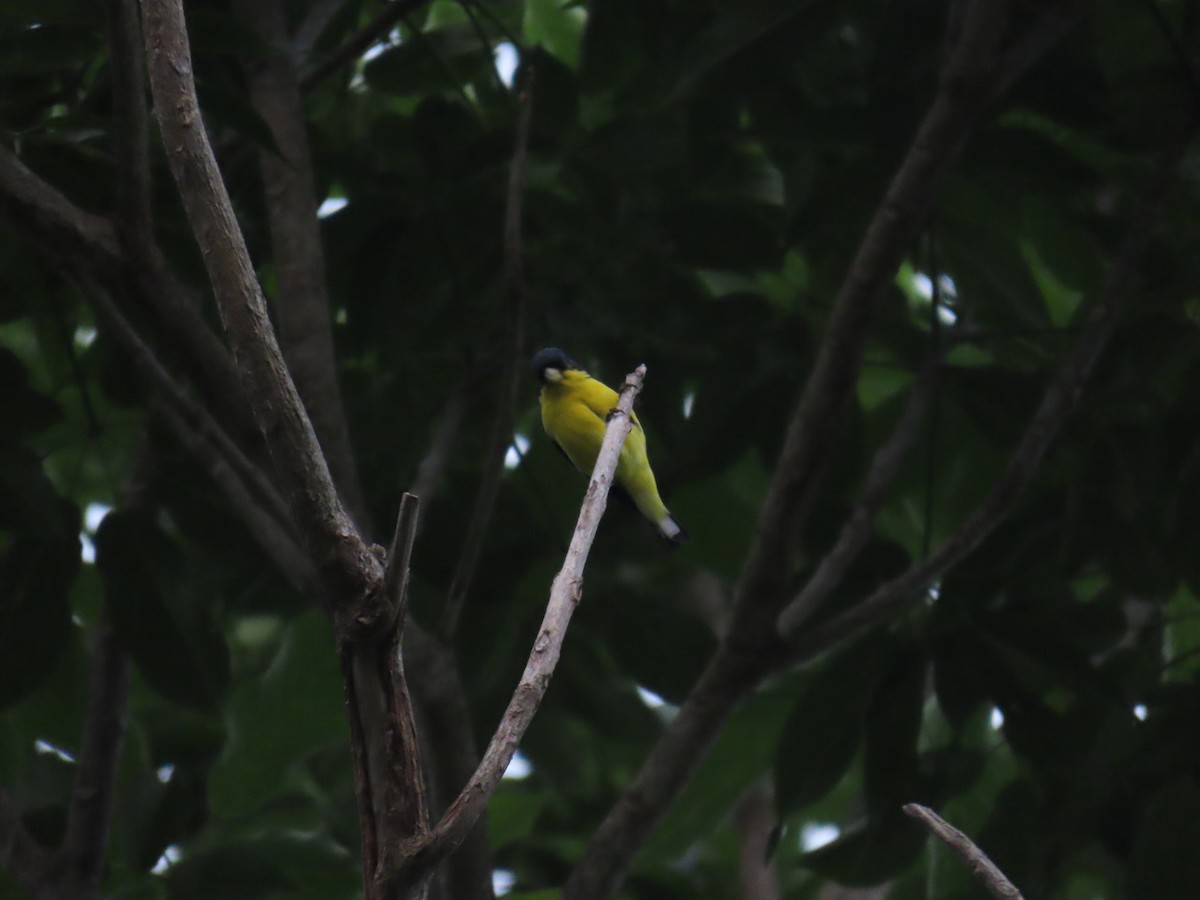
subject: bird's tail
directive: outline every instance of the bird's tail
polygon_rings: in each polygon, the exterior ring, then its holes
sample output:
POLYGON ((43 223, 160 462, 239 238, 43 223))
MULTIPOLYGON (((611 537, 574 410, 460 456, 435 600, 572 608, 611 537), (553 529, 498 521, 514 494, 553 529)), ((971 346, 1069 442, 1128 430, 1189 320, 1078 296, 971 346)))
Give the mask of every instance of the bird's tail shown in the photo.
POLYGON ((656 523, 661 536, 673 545, 679 545, 687 543, 691 540, 690 536, 670 512, 666 512, 664 516, 656 523))

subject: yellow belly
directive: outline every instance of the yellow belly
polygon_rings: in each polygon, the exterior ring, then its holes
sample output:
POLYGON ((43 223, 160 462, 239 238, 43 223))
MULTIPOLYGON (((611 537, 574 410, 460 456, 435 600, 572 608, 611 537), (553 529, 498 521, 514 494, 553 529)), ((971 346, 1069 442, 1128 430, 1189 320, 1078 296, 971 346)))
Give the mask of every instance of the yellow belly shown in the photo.
MULTIPOLYGON (((543 386, 541 397, 541 409, 544 428, 549 436, 558 443, 573 464, 583 473, 590 476, 595 465, 606 427, 606 415, 617 403, 616 391, 584 375, 584 379, 566 379, 563 383, 543 386)), ((643 515, 657 524, 668 513, 659 496, 655 480, 647 459, 644 433, 634 416, 635 426, 623 445, 616 474, 616 482, 623 487, 643 515)))

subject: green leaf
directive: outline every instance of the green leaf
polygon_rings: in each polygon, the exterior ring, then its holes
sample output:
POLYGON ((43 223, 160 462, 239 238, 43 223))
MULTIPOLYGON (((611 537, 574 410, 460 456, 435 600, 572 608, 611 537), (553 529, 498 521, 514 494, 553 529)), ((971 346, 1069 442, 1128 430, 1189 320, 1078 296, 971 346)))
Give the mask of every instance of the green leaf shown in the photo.
POLYGON ((45 474, 40 460, 26 448, 0 437, 0 529, 43 540, 70 540, 75 546, 75 555, 78 559, 78 516, 65 514, 58 493, 45 474))
POLYGON ((889 816, 873 820, 864 826, 842 834, 839 838, 827 845, 804 855, 800 863, 814 871, 841 884, 856 886, 876 885, 893 878, 916 860, 924 847, 925 835, 920 826, 908 819, 897 809, 889 816))
POLYGON ((530 44, 541 46, 573 69, 578 65, 580 46, 587 16, 583 9, 568 0, 528 0, 525 9, 524 29, 526 38, 530 44))
POLYGON ((864 761, 864 784, 869 810, 877 817, 896 809, 916 795, 919 777, 917 744, 921 731, 925 701, 927 663, 922 646, 914 642, 896 648, 894 660, 885 672, 868 709, 864 761))
POLYGON ((821 798, 838 782, 850 765, 863 733, 866 712, 882 668, 890 654, 889 641, 878 633, 873 633, 853 644, 824 663, 807 683, 786 722, 778 745, 775 766, 776 806, 782 817, 821 798))
POLYGON ((71 630, 69 595, 71 585, 81 565, 78 538, 73 536, 56 539, 20 537, 14 541, 0 559, 0 619, 4 624, 0 631, 0 709, 8 708, 35 690, 49 679, 67 646, 71 630))
POLYGON ((793 677, 780 684, 761 691, 745 703, 731 718, 729 725, 721 734, 678 800, 673 804, 664 821, 647 846, 646 853, 674 859, 695 841, 710 833, 728 813, 745 791, 769 772, 784 724, 793 706, 797 680, 793 677))
POLYGON ((96 533, 96 563, 104 582, 106 604, 119 637, 148 683, 167 699, 203 710, 216 709, 227 688, 229 676, 228 649, 216 623, 210 599, 196 594, 187 578, 187 564, 179 546, 149 518, 134 511, 120 511, 107 514, 96 533))
POLYGON ((230 738, 223 754, 211 771, 210 797, 214 811, 222 815, 235 816, 249 814, 271 800, 287 784, 294 765, 315 750, 332 743, 345 743, 348 739, 339 666, 327 619, 314 609, 289 622, 277 654, 262 677, 240 685, 233 693, 228 708, 230 738))
POLYGON ((513 785, 502 783, 488 803, 487 817, 490 845, 495 851, 525 838, 532 832, 535 823, 545 804, 545 796, 529 790, 522 785, 513 785))

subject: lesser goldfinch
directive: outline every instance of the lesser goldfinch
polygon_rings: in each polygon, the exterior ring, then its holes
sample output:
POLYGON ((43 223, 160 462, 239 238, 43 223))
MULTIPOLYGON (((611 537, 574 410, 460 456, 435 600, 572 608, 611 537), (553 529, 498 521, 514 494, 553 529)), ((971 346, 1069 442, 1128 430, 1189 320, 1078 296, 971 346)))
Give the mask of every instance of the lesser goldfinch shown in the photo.
MULTIPOLYGON (((546 433, 572 464, 586 475, 591 476, 603 439, 608 413, 617 406, 618 394, 608 386, 593 378, 574 360, 558 348, 545 348, 534 355, 531 369, 541 385, 539 396, 542 421, 546 433)), ((665 506, 659 495, 655 479, 647 458, 645 436, 635 413, 633 427, 621 450, 613 488, 614 493, 622 493, 658 530, 662 537, 674 544, 686 543, 690 537, 665 506)))

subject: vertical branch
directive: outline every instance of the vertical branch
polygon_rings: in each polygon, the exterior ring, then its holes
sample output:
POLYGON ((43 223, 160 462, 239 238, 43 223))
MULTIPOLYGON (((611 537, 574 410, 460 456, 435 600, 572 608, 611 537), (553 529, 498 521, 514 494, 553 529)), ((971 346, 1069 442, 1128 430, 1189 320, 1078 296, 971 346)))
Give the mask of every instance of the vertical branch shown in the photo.
POLYGON ((143 66, 143 48, 136 0, 104 0, 114 90, 113 97, 116 125, 118 227, 121 239, 133 257, 145 263, 155 255, 153 240, 146 81, 143 66))
POLYGON ((489 445, 483 477, 452 581, 438 633, 445 642, 452 639, 477 567, 486 533, 491 520, 504 470, 504 458, 511 442, 524 348, 524 324, 526 293, 523 272, 523 253, 521 231, 523 198, 533 95, 533 71, 528 69, 521 89, 514 147, 507 186, 504 228, 504 284, 509 313, 508 353, 504 371, 500 379, 500 396, 489 445))
POLYGON ((104 870, 117 770, 127 728, 130 663, 110 625, 103 620, 97 634, 92 666, 90 692, 84 726, 83 740, 70 802, 63 851, 70 890, 80 897, 98 897, 104 870))
POLYGON ((32 838, 6 794, 0 790, 0 867, 30 895, 36 895, 49 883, 56 865, 49 853, 32 838))
POLYGON ((234 13, 262 37, 266 50, 264 56, 246 61, 251 103, 271 131, 279 152, 260 146, 258 160, 264 190, 278 291, 273 307, 280 342, 285 359, 323 449, 336 486, 361 528, 368 525, 337 377, 323 247, 320 238, 311 154, 300 92, 282 0, 234 0, 234 13))
POLYGON ((393 896, 392 874, 398 869, 396 857, 405 842, 422 838, 428 832, 428 814, 411 701, 405 679, 400 644, 404 624, 409 563, 416 534, 419 502, 412 494, 403 495, 384 577, 384 592, 393 616, 388 632, 371 639, 350 639, 343 630, 340 650, 351 726, 352 748, 362 836, 364 897, 368 900, 393 896))

